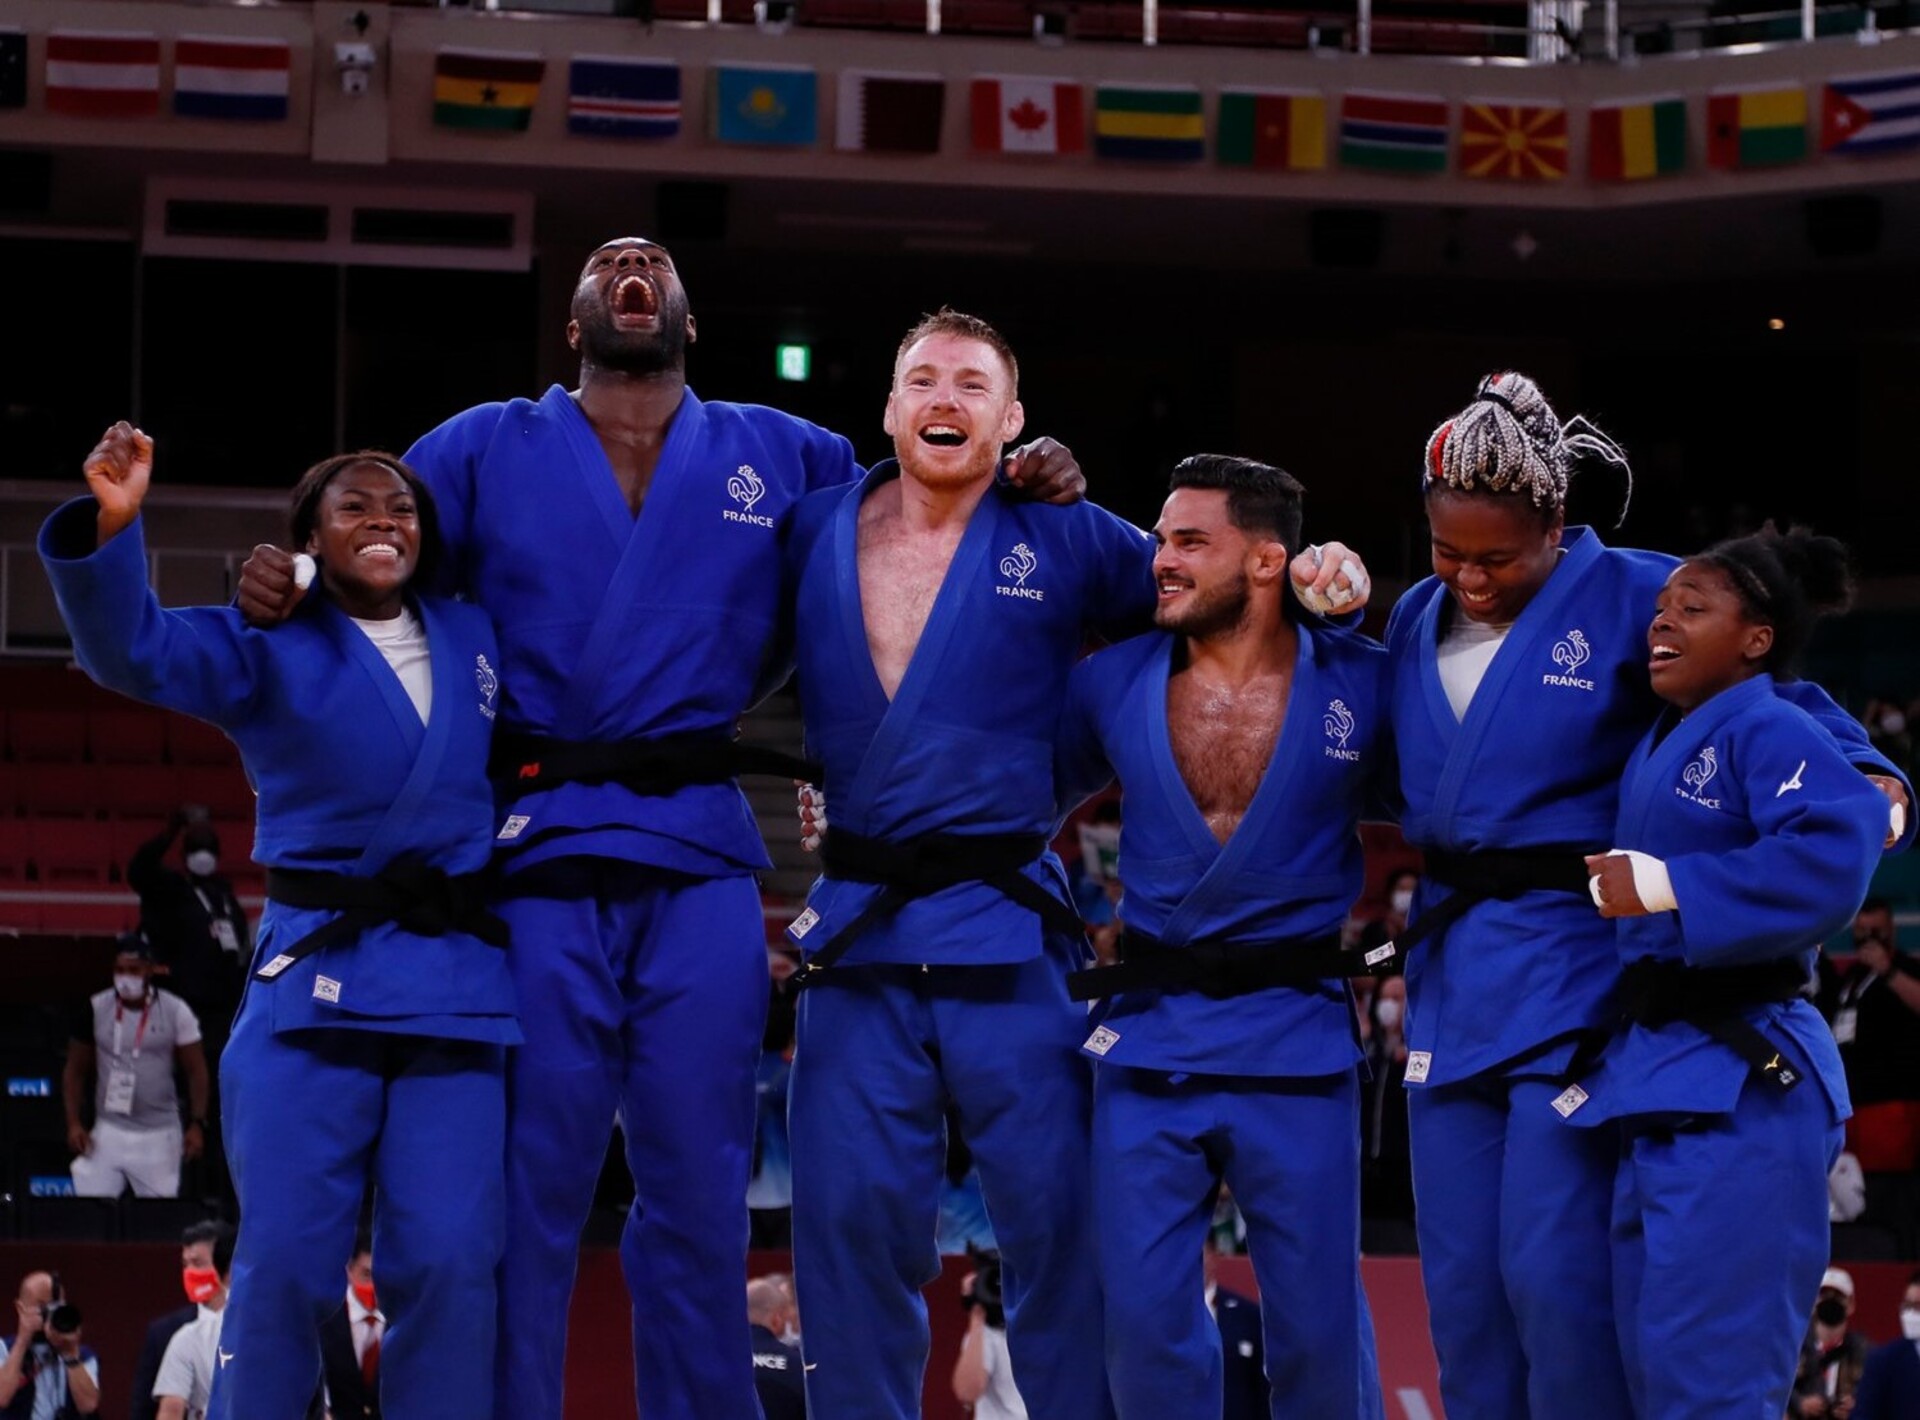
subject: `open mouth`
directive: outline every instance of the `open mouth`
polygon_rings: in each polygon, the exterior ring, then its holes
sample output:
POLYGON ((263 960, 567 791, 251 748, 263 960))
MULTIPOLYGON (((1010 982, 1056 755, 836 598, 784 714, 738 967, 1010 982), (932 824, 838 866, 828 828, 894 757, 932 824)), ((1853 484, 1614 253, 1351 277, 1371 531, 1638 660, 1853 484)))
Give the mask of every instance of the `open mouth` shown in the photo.
POLYGON ((1162 576, 1157 581, 1158 596, 1162 599, 1169 599, 1193 588, 1192 582, 1170 576, 1162 576))
POLYGON ((924 427, 919 433, 919 437, 922 442, 939 448, 959 448, 967 443, 967 435, 955 426, 940 424, 924 427))
POLYGON ((1683 652, 1675 646, 1664 644, 1658 644, 1651 647, 1649 663, 1650 669, 1657 670, 1672 664, 1683 656, 1683 652))
POLYGON ((659 311, 659 297, 651 282, 637 273, 630 273, 617 279, 614 285, 611 299, 612 311, 617 321, 624 323, 639 323, 656 319, 659 311))
POLYGON ((371 542, 357 549, 355 554, 357 558, 370 561, 397 562, 402 558, 402 551, 396 544, 385 542, 371 542))

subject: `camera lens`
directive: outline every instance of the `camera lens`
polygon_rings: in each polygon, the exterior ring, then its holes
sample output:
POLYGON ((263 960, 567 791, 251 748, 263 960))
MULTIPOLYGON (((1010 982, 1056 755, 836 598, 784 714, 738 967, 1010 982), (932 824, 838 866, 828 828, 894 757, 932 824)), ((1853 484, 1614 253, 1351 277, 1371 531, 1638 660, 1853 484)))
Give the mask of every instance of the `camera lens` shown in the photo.
POLYGON ((45 1320, 49 1329, 66 1334, 70 1334, 78 1330, 82 1324, 82 1315, 79 1308, 69 1303, 61 1303, 51 1308, 45 1320))

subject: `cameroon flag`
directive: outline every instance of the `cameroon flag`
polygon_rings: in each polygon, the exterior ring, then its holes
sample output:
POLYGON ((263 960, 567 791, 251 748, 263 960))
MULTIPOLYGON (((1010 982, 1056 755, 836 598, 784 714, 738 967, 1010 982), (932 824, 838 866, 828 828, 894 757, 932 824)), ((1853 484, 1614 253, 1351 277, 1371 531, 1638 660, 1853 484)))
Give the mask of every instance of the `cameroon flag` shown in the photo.
POLYGON ((1797 84, 1774 88, 1713 92, 1708 99, 1708 165, 1716 168, 1735 169, 1801 162, 1808 154, 1808 108, 1805 89, 1797 84))
POLYGON ((1296 171, 1321 170, 1326 166, 1326 103, 1319 93, 1225 90, 1220 95, 1216 151, 1221 164, 1296 171))
POLYGON ((1641 180, 1678 172, 1685 167, 1687 142, 1686 101, 1679 96, 1660 96, 1593 108, 1590 114, 1589 143, 1590 175, 1597 181, 1641 180))
POLYGON ((518 132, 528 129, 545 67, 544 57, 531 53, 442 49, 436 55, 434 75, 434 123, 439 126, 518 132))

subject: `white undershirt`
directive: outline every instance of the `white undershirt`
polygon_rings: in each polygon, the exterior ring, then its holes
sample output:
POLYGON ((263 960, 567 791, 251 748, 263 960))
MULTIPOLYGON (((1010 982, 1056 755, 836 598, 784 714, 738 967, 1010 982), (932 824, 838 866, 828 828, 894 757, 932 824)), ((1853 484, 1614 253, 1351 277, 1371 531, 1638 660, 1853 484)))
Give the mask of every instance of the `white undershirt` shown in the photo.
POLYGON ((384 620, 367 620, 352 618, 392 668, 424 724, 428 722, 432 699, 431 669, 428 645, 423 626, 416 615, 403 606, 398 617, 384 620))
POLYGON ((1479 622, 1467 617, 1456 605, 1451 625, 1438 647, 1438 671, 1448 700, 1457 720, 1463 720, 1474 696, 1492 660, 1512 628, 1513 623, 1496 625, 1479 622))

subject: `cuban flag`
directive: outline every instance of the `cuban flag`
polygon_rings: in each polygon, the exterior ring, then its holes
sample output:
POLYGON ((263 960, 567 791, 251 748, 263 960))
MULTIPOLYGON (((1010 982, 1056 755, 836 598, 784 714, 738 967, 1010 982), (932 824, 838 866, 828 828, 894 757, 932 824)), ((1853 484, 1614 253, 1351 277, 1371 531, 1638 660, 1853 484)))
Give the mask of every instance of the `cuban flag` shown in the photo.
POLYGON ((1823 151, 1854 155, 1902 151, 1920 147, 1920 70, 1868 76, 1840 77, 1827 81, 1823 94, 1820 143, 1823 151))
POLYGON ((284 40, 184 35, 176 42, 173 111, 183 117, 277 121, 289 117, 290 47, 284 40))
POLYGON ((677 63, 602 56, 574 56, 569 67, 568 132, 578 135, 653 138, 670 138, 679 134, 681 123, 681 75, 677 63))

